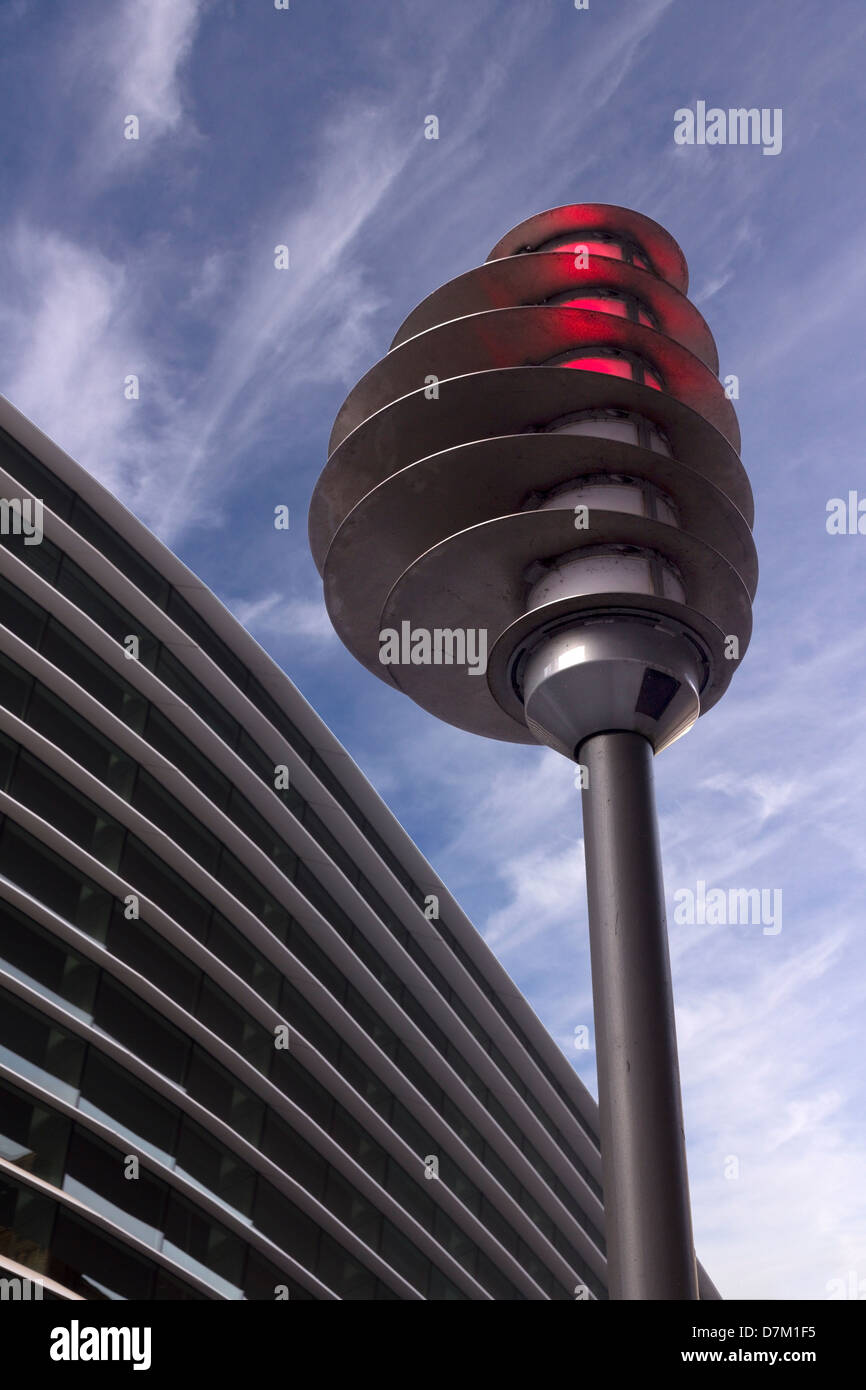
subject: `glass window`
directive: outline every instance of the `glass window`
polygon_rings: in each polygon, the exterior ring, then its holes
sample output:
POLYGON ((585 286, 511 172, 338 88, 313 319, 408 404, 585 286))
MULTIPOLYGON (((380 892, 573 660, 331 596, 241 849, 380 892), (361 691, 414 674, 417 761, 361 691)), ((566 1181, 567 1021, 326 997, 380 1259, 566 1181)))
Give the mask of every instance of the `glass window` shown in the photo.
POLYGON ((380 1253, 387 1264, 423 1295, 426 1291, 428 1278, 431 1266, 429 1259, 401 1232, 389 1220, 384 1220, 380 1253))
POLYGON ((492 1059, 503 1074, 509 1081, 519 1096, 526 1097, 527 1087, 518 1074, 498 1048, 491 1043, 490 1054, 492 1059))
POLYGON ((176 1170, 244 1218, 250 1218, 257 1176, 246 1163, 219 1143, 196 1123, 183 1117, 177 1155, 176 1170))
POLYGON ((343 1300, 370 1301, 378 1296, 379 1282, 371 1272, 344 1249, 326 1233, 322 1231, 319 1257, 316 1272, 318 1277, 343 1300))
POLYGON ((0 789, 5 791, 9 786, 17 757, 18 745, 3 735, 0 735, 0 789))
POLYGON ((37 648, 44 628, 46 617, 46 611, 4 577, 0 575, 0 612, 2 612, 2 623, 32 647, 37 648))
POLYGON ((353 925, 346 913, 341 910, 333 899, 306 865, 299 862, 295 878, 295 883, 299 890, 308 900, 335 928, 346 941, 350 940, 354 930, 353 925))
POLYGON ((270 1003, 275 1004, 279 995, 280 976, 275 966, 258 953, 252 945, 245 940, 236 928, 218 913, 214 911, 207 933, 208 949, 270 1003))
POLYGON ((3 990, 0 990, 0 1054, 13 1069, 46 1086, 66 1099, 74 1101, 84 1057, 85 1044, 3 990))
POLYGON ((241 728, 235 750, 245 763, 264 781, 273 786, 274 774, 274 764, 271 760, 245 730, 241 728))
POLYGON ((274 1050, 270 1079, 279 1089, 326 1131, 330 1128, 334 1103, 332 1098, 287 1050, 274 1050))
POLYGON ((166 607, 168 614, 242 691, 246 682, 247 670, 243 663, 216 635, 207 623, 185 598, 175 589, 171 588, 168 593, 166 607))
POLYGON ((5 430, 0 429, 0 461, 3 467, 23 484, 34 496, 42 499, 47 507, 65 520, 70 512, 74 496, 72 490, 18 441, 5 430))
POLYGON ((34 572, 50 583, 54 583, 61 557, 61 553, 56 546, 46 539, 34 546, 27 544, 23 535, 5 533, 0 536, 0 543, 34 572))
POLYGON ((217 872, 217 876, 221 884, 252 912, 282 940, 286 938, 292 919, 290 913, 264 890, 258 881, 233 855, 223 849, 217 872))
MULTIPOLYGON (((464 1206, 477 1216, 480 1211, 481 1194, 476 1185, 468 1179, 460 1169, 455 1168, 454 1172, 450 1176, 450 1185, 464 1206)), ((446 1166, 446 1175, 450 1174, 450 1161, 446 1166)))
POLYGON ((58 591, 84 612, 106 632, 122 645, 128 636, 135 635, 139 640, 138 658, 148 669, 153 670, 156 664, 159 644, 140 621, 118 603, 82 569, 67 556, 63 556, 56 582, 58 591))
POLYGON ((262 1148, 262 1152, 318 1200, 323 1199, 327 1177, 328 1165, 325 1159, 285 1121, 269 1108, 266 1116, 262 1148))
POLYGON ((539 1230, 551 1241, 554 1233, 554 1224, 551 1218, 546 1214, 535 1200, 524 1189, 521 1193, 520 1200, 520 1205, 539 1230))
POLYGON ((39 901, 98 940, 103 942, 113 902, 110 894, 87 879, 28 833, 7 819, 0 833, 0 872, 39 901))
POLYGON ((392 1125, 404 1141, 417 1157, 420 1165, 428 1155, 440 1155, 441 1148, 425 1129, 419 1124, 401 1102, 394 1098, 392 1112, 392 1125))
POLYGON ((314 1295, 283 1271, 279 1269, 255 1250, 251 1248, 248 1254, 244 1285, 245 1298, 250 1301, 275 1301, 278 1290, 286 1289, 292 1302, 299 1301, 314 1301, 314 1295))
POLYGON ((423 1178, 424 1167, 419 1163, 416 1175, 412 1177, 390 1156, 387 1161, 387 1175, 383 1184, 386 1190, 400 1205, 409 1214, 427 1230, 432 1231, 437 1208, 435 1203, 424 1189, 433 1186, 433 1182, 423 1178))
POLYGON ((434 1265, 431 1269, 427 1298, 431 1301, 468 1301, 469 1296, 459 1289, 434 1265))
POLYGON ((59 1185, 62 1179, 67 1145, 72 1126, 71 1121, 64 1116, 39 1104, 26 1094, 4 1083, 0 1084, 0 1156, 53 1185, 59 1185))
POLYGON ((348 1155, 381 1184, 384 1180, 387 1166, 387 1155, 380 1145, 374 1141, 357 1120, 340 1103, 335 1103, 335 1113, 330 1132, 332 1137, 348 1155))
POLYGON ((511 1282, 484 1252, 478 1249, 477 1258, 476 1276, 481 1284, 491 1293, 496 1300, 506 1300, 513 1301, 522 1300, 522 1296, 511 1282))
POLYGON ((399 1296, 394 1292, 380 1280, 375 1280, 375 1292, 374 1297, 376 1301, 399 1301, 399 1296))
POLYGON ((340 1037, 325 1021, 295 987, 289 981, 284 979, 281 988, 281 1010, 294 1027, 298 1029, 305 1039, 335 1066, 340 1052, 340 1037))
POLYGON ((484 1144, 479 1133, 448 1096, 444 1096, 441 1110, 441 1114, 451 1128, 476 1155, 480 1159, 484 1150, 484 1144))
POLYGON ((155 673, 232 748, 238 735, 238 724, 217 700, 194 678, 171 652, 161 647, 155 673))
POLYGON ((200 1021, 259 1071, 266 1074, 275 1042, 274 1035, 256 1022, 223 990, 206 978, 202 982, 196 1014, 200 1021))
POLYGON ((210 1218, 176 1193, 172 1193, 169 1198, 165 1224, 164 1252, 212 1284, 216 1282, 227 1297, 240 1298, 245 1248, 243 1243, 223 1226, 210 1218))
POLYGON ((81 1090, 80 1110, 106 1123, 166 1164, 171 1165, 175 1147, 178 1115, 176 1109, 156 1096, 150 1088, 91 1046, 88 1053, 81 1090))
POLYGON ((519 1182, 512 1172, 489 1145, 485 1144, 482 1159, 484 1166, 509 1194, 516 1199, 521 1190, 519 1182))
POLYGON ((518 1244, 517 1259, 525 1271, 542 1289, 548 1296, 552 1297, 556 1288, 556 1282, 552 1275, 530 1249, 522 1239, 518 1244))
POLYGON ((490 1232, 511 1254, 515 1254, 517 1247, 517 1238, 516 1234, 508 1223, 494 1206, 486 1197, 481 1196, 480 1218, 485 1226, 490 1232))
POLYGON ((457 1260, 469 1272, 474 1274, 477 1249, 474 1243, 455 1223, 443 1208, 437 1207, 435 1214, 433 1231, 437 1242, 457 1260))
POLYGON ((0 702, 6 708, 19 717, 23 717, 29 695, 34 683, 33 678, 18 664, 5 656, 0 655, 0 702))
POLYGON ((248 697, 274 726, 282 733, 305 761, 310 762, 312 750, 310 745, 302 736, 289 718, 258 681, 250 675, 247 682, 246 692, 248 697))
POLYGON ((350 857, 307 802, 303 810, 302 822, 318 843, 352 883, 357 884, 360 876, 359 871, 350 857))
POLYGON ((0 1173, 0 1254, 41 1274, 45 1273, 54 1216, 54 1202, 11 1178, 5 1173, 0 1173))
POLYGON ((70 525, 77 531, 145 594, 161 607, 165 607, 170 586, 149 563, 144 560, 133 547, 76 494, 71 511, 70 525))
POLYGON ((177 950, 146 925, 141 919, 127 920, 123 906, 115 900, 106 943, 112 955, 127 964, 188 1011, 192 1012, 202 973, 177 950))
POLYGON ((51 619, 47 626, 41 649, 43 656, 67 674, 131 728, 140 733, 143 729, 148 703, 144 697, 67 631, 56 620, 51 619))
POLYGON ((190 1095, 212 1113, 225 1121, 239 1134, 254 1145, 258 1143, 263 1119, 264 1105, 259 1099, 237 1082, 231 1074, 205 1054, 199 1047, 193 1046, 186 1087, 190 1095))
MULTIPOLYGON (((347 982, 345 977, 337 966, 300 926, 296 921, 292 921, 285 943, 294 956, 313 974, 338 1001, 343 1002, 347 989, 347 982)), ((299 985, 302 979, 297 971, 299 985)))
POLYGON ((208 872, 214 873, 218 861, 220 848, 219 842, 190 812, 144 769, 140 768, 131 800, 136 809, 161 831, 166 834, 208 872))
POLYGON ((262 1180, 258 1182, 253 1218, 253 1224, 260 1232, 289 1254, 308 1270, 315 1270, 320 1230, 316 1223, 295 1205, 275 1190, 270 1183, 262 1180))
MULTIPOLYGON (((444 1056, 448 1056, 449 1042, 442 1030, 421 1006, 412 992, 405 986, 401 986, 400 991, 400 1006, 426 1037, 430 1039, 436 1050, 444 1056)), ((460 1064, 466 1066, 464 1062, 460 1064)))
POLYGON ((160 1241, 166 1196, 166 1185, 140 1166, 136 1178, 127 1177, 128 1167, 124 1153, 76 1125, 70 1143, 62 1186, 64 1191, 149 1244, 157 1245, 160 1241))
POLYGON ((161 1267, 156 1267, 153 1291, 151 1296, 153 1301, 208 1301, 208 1296, 173 1276, 161 1267))
POLYGON ((157 1013, 137 999, 133 993, 117 983, 109 975, 103 974, 100 982, 94 1015, 95 1026, 127 1048, 132 1053, 160 1073, 179 1084, 183 1083, 190 1047, 189 1040, 177 1029, 159 1017, 157 1013))
POLYGON ((39 732, 119 795, 128 800, 135 780, 136 763, 40 683, 36 681, 27 714, 27 722, 39 732))
POLYGON ((325 1204, 342 1223, 371 1249, 377 1249, 383 1219, 381 1213, 368 1202, 335 1168, 331 1167, 328 1173, 325 1204))
POLYGON ((144 734, 148 742, 174 766, 184 773, 199 790, 220 809, 226 809, 231 784, 195 746, 187 740, 155 706, 149 704, 144 734))
POLYGON ((163 863, 156 855, 134 836, 129 835, 126 840, 120 866, 120 872, 127 882, 130 889, 152 899, 180 925, 201 941, 204 937, 210 911, 208 903, 184 882, 180 875, 163 863))
POLYGON ((398 1042, 395 1058, 396 1063, 400 1070, 412 1083, 416 1088, 436 1109, 440 1111, 443 1101, 443 1093, 441 1089, 415 1057, 404 1044, 398 1042))
POLYGON ((12 784, 12 794, 43 819, 88 851, 109 868, 116 869, 119 862, 124 832, 120 825, 39 760, 22 749, 17 761, 12 784))
POLYGON ((91 1299, 147 1300, 152 1284, 152 1267, 150 1263, 111 1237, 63 1209, 59 1208, 53 1236, 48 1273, 52 1278, 91 1299))
POLYGON ((486 1107, 491 1116, 519 1147, 523 1138, 522 1131, 505 1109, 493 1095, 488 1093, 486 1097, 486 1107))
POLYGON ((5 902, 0 902, 0 955, 7 969, 30 984, 43 988, 48 996, 72 1009, 85 1019, 90 1020, 99 972, 96 966, 5 902))
MULTIPOLYGON (((297 856, 280 838, 277 833, 271 826, 236 789, 232 788, 229 806, 229 815, 238 827, 291 879, 294 874, 297 863, 297 856)), ((273 773, 272 768, 267 779, 272 785, 273 773)))
POLYGON ((390 1111, 392 1096, 388 1088, 353 1051, 344 1041, 341 1045, 337 1068, 341 1076, 383 1117, 387 1119, 390 1111))

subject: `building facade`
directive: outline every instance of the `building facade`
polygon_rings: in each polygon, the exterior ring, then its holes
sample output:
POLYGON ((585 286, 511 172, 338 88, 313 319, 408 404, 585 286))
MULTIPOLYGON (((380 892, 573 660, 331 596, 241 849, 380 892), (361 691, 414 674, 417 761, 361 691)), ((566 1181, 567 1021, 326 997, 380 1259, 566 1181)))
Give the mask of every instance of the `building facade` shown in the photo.
POLYGON ((539 1300, 607 1297, 596 1104, 496 959, 351 759, 292 684, 204 585, 92 478, 3 400, 0 415, 0 1268, 5 1290, 19 1281, 23 1297, 160 1300, 539 1300))

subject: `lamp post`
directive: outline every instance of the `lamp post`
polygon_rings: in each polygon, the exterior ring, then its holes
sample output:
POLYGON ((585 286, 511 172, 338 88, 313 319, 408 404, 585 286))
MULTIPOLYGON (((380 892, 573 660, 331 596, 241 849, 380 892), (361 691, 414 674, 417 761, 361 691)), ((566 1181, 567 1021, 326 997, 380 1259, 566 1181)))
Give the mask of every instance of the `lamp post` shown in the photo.
POLYGON ((737 416, 719 381, 716 347, 704 319, 685 296, 689 275, 680 249, 664 228, 638 213, 610 205, 576 204, 538 214, 505 235, 486 262, 432 293, 405 321, 386 356, 361 379, 340 410, 310 509, 309 534, 332 622, 345 645, 368 669, 450 724, 507 742, 547 744, 579 765, 583 804, 610 1296, 624 1299, 696 1299, 697 1293, 662 879, 652 781, 652 758, 719 700, 748 644, 757 574, 751 488, 740 460, 737 416))

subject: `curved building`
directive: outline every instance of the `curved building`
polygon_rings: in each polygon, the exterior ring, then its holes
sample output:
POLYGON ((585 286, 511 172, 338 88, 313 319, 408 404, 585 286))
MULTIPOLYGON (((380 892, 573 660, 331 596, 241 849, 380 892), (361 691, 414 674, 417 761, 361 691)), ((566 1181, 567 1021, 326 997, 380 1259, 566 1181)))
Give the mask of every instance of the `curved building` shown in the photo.
POLYGON ((0 1275, 11 1296, 74 1299, 544 1300, 607 1296, 596 1105, 508 976, 348 755, 290 682, 205 586, 94 480, 8 404, 0 399, 0 1275))

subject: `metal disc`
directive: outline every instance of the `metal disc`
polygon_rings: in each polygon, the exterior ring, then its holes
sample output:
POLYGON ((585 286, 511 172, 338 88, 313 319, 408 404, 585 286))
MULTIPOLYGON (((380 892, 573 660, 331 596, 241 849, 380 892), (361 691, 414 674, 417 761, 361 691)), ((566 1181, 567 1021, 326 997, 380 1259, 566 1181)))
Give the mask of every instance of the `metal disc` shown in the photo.
MULTIPOLYGON (((380 630, 397 629, 406 621, 412 630, 486 630, 488 655, 504 631, 524 615, 528 588, 524 575, 532 560, 550 560, 586 545, 606 542, 650 547, 671 559, 681 571, 689 600, 689 606, 727 634, 737 635, 742 656, 751 630, 751 607, 745 586, 727 561, 713 548, 666 524, 617 513, 594 510, 592 535, 574 530, 572 511, 526 512, 486 522, 448 538, 415 561, 396 582, 381 613, 380 630)), ((382 668, 382 678, 395 684, 423 708, 458 727, 509 741, 528 742, 494 699, 486 679, 469 673, 468 665, 399 664, 382 668)), ((632 594, 593 594, 574 600, 574 612, 620 605, 656 608, 657 601, 632 594)), ((685 605, 672 606, 687 622, 685 605)))
POLYGON ((498 368, 538 365, 573 348, 609 347, 633 352, 658 370, 668 394, 693 408, 719 429, 738 450, 741 439, 736 414, 717 377, 692 353, 661 332, 605 313, 554 306, 523 306, 480 313, 437 326, 394 349, 362 378, 341 407, 331 437, 331 452, 361 421, 390 403, 433 380, 498 368))
POLYGON ((757 558, 751 532, 739 511, 717 487, 693 468, 628 443, 577 436, 530 434, 477 441, 432 455, 392 475, 362 499, 337 531, 324 564, 324 593, 329 615, 344 644, 357 659, 377 674, 379 616, 391 587, 415 559, 453 534, 493 518, 518 512, 530 491, 546 492, 585 470, 600 474, 623 473, 655 483, 672 497, 679 510, 682 529, 719 551, 738 573, 752 598, 757 584, 757 558))
POLYGON ((489 310, 541 303, 547 297, 571 289, 602 287, 634 295, 656 316, 662 331, 698 356, 715 374, 719 370, 718 352, 708 325, 696 307, 676 289, 647 270, 608 257, 589 255, 586 268, 576 269, 572 252, 537 252, 487 262, 455 278, 429 295, 406 319, 390 344, 392 349, 413 336, 452 319, 489 310))
POLYGON ((731 444, 698 414, 667 394, 636 383, 599 374, 554 367, 526 367, 478 373, 441 381, 436 399, 429 399, 421 388, 387 406, 357 427, 330 456, 314 490, 309 513, 309 539, 313 557, 320 573, 332 538, 356 503, 385 478, 421 458, 462 443, 487 437, 513 435, 581 410, 594 408, 635 411, 666 432, 675 457, 702 471, 731 499, 751 526, 754 514, 752 491, 744 468, 731 444))
POLYGON ((646 257, 657 273, 684 294, 688 288, 688 269, 682 251, 672 236, 660 225, 644 215, 623 207, 598 203, 580 203, 557 207, 530 217, 509 231, 494 247, 487 259, 493 260, 531 250, 558 236, 574 231, 605 231, 634 242, 646 253, 646 257))

